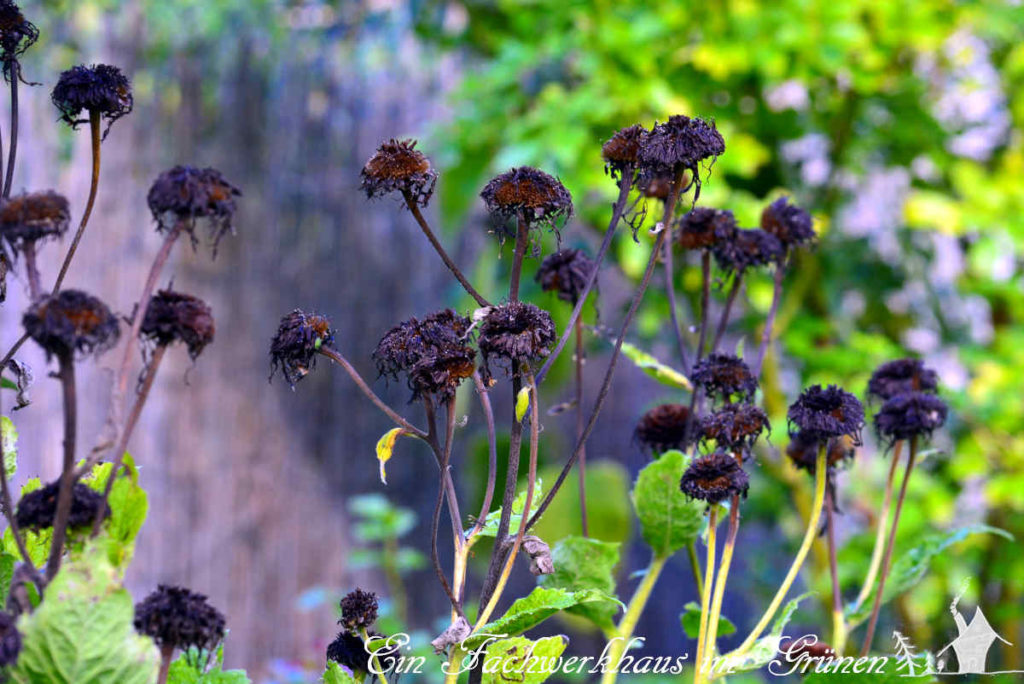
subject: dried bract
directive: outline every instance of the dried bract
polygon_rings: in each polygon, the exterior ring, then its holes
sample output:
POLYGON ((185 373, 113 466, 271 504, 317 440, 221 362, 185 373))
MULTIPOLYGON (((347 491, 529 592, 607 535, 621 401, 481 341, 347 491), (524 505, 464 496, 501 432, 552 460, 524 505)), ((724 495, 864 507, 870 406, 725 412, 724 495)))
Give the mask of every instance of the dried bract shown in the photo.
POLYGON ((933 370, 926 367, 920 359, 910 358, 904 358, 883 363, 873 372, 868 385, 868 395, 886 400, 903 393, 916 391, 933 392, 937 389, 938 383, 937 373, 933 370))
POLYGON ((787 252, 792 249, 813 242, 816 236, 813 226, 813 220, 808 212, 796 205, 789 203, 788 197, 781 197, 764 209, 761 218, 761 228, 766 232, 776 237, 787 252))
POLYGON ((761 408, 748 403, 734 403, 725 405, 713 413, 705 416, 701 419, 701 439, 714 441, 720 448, 742 452, 750 449, 763 432, 770 429, 770 424, 767 416, 761 408))
POLYGON ((677 222, 676 235, 676 242, 683 250, 711 249, 720 241, 730 240, 737 231, 736 221, 731 211, 699 207, 693 209, 681 217, 677 222))
POLYGON ((670 116, 667 122, 657 124, 645 138, 640 151, 639 162, 646 172, 674 176, 680 169, 688 169, 696 174, 697 165, 704 160, 714 158, 725 152, 725 144, 713 121, 709 122, 699 118, 693 118, 682 115, 670 116))
POLYGON ((69 201, 63 196, 53 191, 44 192, 28 193, 14 196, 0 203, 0 235, 14 250, 15 254, 27 244, 61 236, 67 231, 70 221, 69 201))
POLYGON ((474 373, 476 352, 467 342, 471 321, 449 309, 429 315, 422 320, 412 318, 390 329, 379 342, 373 356, 380 374, 397 378, 399 373, 406 372, 408 385, 413 392, 413 399, 432 396, 445 400, 452 398, 459 384, 474 373))
POLYGON ((757 390, 758 384, 747 364, 737 356, 717 353, 713 353, 696 364, 691 374, 691 379, 694 385, 702 387, 708 396, 726 399, 736 396, 748 399, 752 397, 757 390))
POLYGON ((875 428, 880 438, 892 444, 899 440, 920 436, 930 438, 933 431, 944 425, 948 415, 948 407, 942 399, 930 393, 915 391, 894 395, 886 401, 874 418, 875 428))
POLYGON ((342 617, 338 622, 350 630, 355 631, 371 627, 378 617, 378 602, 376 594, 362 590, 357 588, 341 599, 340 606, 342 617))
POLYGON ((786 254, 782 244, 775 236, 761 229, 743 229, 733 231, 728 237, 724 236, 714 244, 713 253, 718 267, 727 273, 740 274, 749 268, 780 262, 786 254))
MULTIPOLYGON (((613 177, 621 177, 624 171, 628 169, 636 169, 639 159, 640 152, 648 132, 643 126, 636 124, 619 130, 607 141, 603 144, 601 152, 605 163, 605 169, 613 177)), ((633 178, 628 178, 626 182, 631 182, 633 178)))

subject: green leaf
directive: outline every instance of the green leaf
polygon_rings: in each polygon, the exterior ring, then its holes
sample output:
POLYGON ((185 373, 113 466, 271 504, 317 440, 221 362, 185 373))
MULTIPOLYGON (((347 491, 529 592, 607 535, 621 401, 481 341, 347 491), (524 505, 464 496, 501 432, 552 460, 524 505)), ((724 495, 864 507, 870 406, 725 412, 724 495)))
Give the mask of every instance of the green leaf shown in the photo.
POLYGON ((537 587, 526 597, 516 600, 502 617, 483 626, 477 634, 466 639, 465 644, 467 649, 477 648, 489 638, 495 636, 508 637, 517 636, 534 627, 561 610, 589 602, 605 601, 609 599, 602 591, 586 590, 572 592, 561 589, 537 587))
MULTIPOLYGON (((509 529, 513 532, 517 531, 521 521, 528 491, 524 489, 513 501, 512 512, 509 529)), ((487 521, 477 535, 484 537, 496 537, 501 515, 501 506, 488 515, 487 521)), ((543 498, 542 480, 538 477, 535 486, 531 505, 530 516, 535 513, 543 498)))
POLYGON ((515 409, 515 413, 517 422, 522 422, 529 407, 530 387, 524 387, 517 394, 515 409))
POLYGON ((4 552, 0 552, 0 596, 4 597, 8 596, 15 566, 18 560, 17 556, 4 552))
POLYGON ((336 661, 328 661, 327 666, 322 678, 323 684, 358 684, 356 679, 349 675, 336 661))
MULTIPOLYGON (((125 453, 123 461, 123 474, 118 475, 112 487, 109 500, 110 516, 103 524, 111 542, 108 546, 111 562, 117 567, 125 568, 133 556, 135 540, 148 514, 148 496, 138 483, 138 470, 130 453, 125 453)), ((102 493, 110 476, 113 464, 105 463, 94 467, 83 482, 92 488, 102 493)))
POLYGON ((168 684, 252 684, 245 670, 223 670, 223 643, 217 649, 215 654, 214 663, 207 670, 202 669, 205 664, 205 653, 191 647, 188 652, 182 654, 171 664, 168 674, 168 684))
POLYGON ((8 416, 0 416, 0 433, 2 433, 3 447, 3 466, 5 469, 8 480, 13 477, 17 470, 17 453, 18 433, 16 428, 8 416))
MULTIPOLYGON (((699 635, 699 628, 701 613, 701 607, 698 603, 691 601, 684 606, 684 611, 680 616, 681 624, 684 631, 689 638, 696 639, 699 635)), ((724 616, 719 616, 718 637, 727 636, 736 632, 736 628, 734 624, 724 616)))
POLYGON ((776 658, 785 627, 791 619, 803 599, 811 594, 806 593, 789 601, 783 608, 774 621, 770 632, 756 641, 749 651, 738 658, 731 653, 722 656, 717 667, 720 671, 728 673, 738 673, 762 668, 776 658))
POLYGON ((562 636, 551 636, 534 641, 521 637, 517 637, 496 641, 488 645, 484 658, 482 680, 483 684, 507 684, 512 681, 518 684, 539 684, 547 680, 558 668, 559 660, 567 645, 567 639, 562 636))
MULTIPOLYGON (((606 460, 593 460, 587 459, 585 480, 588 497, 588 518, 589 532, 592 537, 611 542, 628 543, 633 531, 634 521, 630 498, 631 476, 621 464, 606 460)), ((545 513, 533 529, 534 533, 550 543, 581 532, 580 497, 567 495, 555 497, 545 513)), ((562 466, 552 466, 541 470, 541 477, 548 482, 554 481, 562 466)))
POLYGON ((687 456, 678 451, 669 451, 643 469, 639 474, 634 487, 632 497, 645 541, 652 547, 656 556, 665 558, 695 541, 704 523, 705 503, 689 500, 680 489, 680 481, 688 462, 687 456))
POLYGON ((16 384, 7 378, 0 377, 0 388, 6 389, 17 390, 18 388, 16 384))
POLYGON ((404 428, 396 427, 386 432, 378 441, 376 445, 376 457, 379 462, 380 479, 382 483, 386 485, 386 463, 392 456, 393 450, 398 437, 405 433, 404 428))
MULTIPOLYGON (((553 573, 540 576, 539 583, 542 587, 557 588, 573 591, 592 589, 611 597, 615 596, 615 583, 613 571, 620 559, 619 544, 588 538, 572 536, 557 542, 553 548, 551 554, 555 569, 553 573)), ((568 608, 566 612, 584 617, 606 632, 614 629, 614 618, 622 605, 616 600, 606 600, 586 603, 568 608)))
MULTIPOLYGON (((959 528, 947 533, 928 536, 925 540, 902 555, 895 561, 886 583, 882 603, 884 604, 915 586, 926 576, 932 560, 954 544, 958 543, 975 534, 988 533, 999 535, 1011 541, 1014 537, 1004 530, 986 525, 979 524, 959 528)), ((870 616, 876 590, 873 590, 858 609, 854 610, 852 604, 847 606, 845 613, 850 630, 862 623, 870 616)))
POLYGON ((22 649, 16 665, 8 672, 10 681, 19 684, 149 684, 155 680, 159 663, 159 654, 152 640, 137 634, 133 626, 134 610, 132 596, 118 583, 119 573, 98 547, 93 547, 79 558, 66 564, 46 589, 43 602, 33 613, 20 617, 18 624, 22 637, 22 649))
POLYGON ((652 355, 627 342, 623 342, 621 349, 622 354, 637 366, 660 383, 672 387, 692 391, 692 385, 688 378, 681 372, 661 362, 652 355))

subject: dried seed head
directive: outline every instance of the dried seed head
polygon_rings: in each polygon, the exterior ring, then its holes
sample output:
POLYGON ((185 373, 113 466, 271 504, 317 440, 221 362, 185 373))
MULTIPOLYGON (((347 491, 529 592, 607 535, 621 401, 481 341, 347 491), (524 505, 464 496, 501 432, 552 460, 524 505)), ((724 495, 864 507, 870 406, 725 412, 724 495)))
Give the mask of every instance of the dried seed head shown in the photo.
POLYGON ((378 614, 378 602, 376 594, 362 590, 357 588, 341 599, 340 604, 342 616, 338 622, 353 632, 362 629, 368 629, 376 621, 378 614))
POLYGON ((595 263, 580 249, 563 249, 552 254, 544 259, 535 277, 536 282, 540 284, 544 291, 555 291, 559 298, 575 305, 586 286, 589 279, 595 268, 595 263))
POLYGON ((8 243, 16 253, 28 243, 36 242, 47 238, 60 237, 66 232, 70 221, 70 212, 68 200, 64 196, 52 191, 19 194, 0 203, 0 235, 8 243))
POLYGON ((684 215, 678 220, 676 238, 677 244, 684 250, 709 249, 713 247, 720 241, 731 240, 737 231, 737 224, 731 211, 699 207, 693 209, 684 215))
POLYGON ((19 56, 35 43, 39 36, 39 31, 35 25, 26 20, 18 5, 8 0, 0 0, 0 60, 4 65, 4 75, 9 80, 13 76, 11 68, 19 56))
POLYGON ((633 436, 634 441, 653 454, 658 454, 671 449, 682 449, 686 447, 693 427, 688 406, 680 404, 662 404, 651 409, 642 416, 635 427, 633 436))
POLYGON ((348 631, 342 631, 337 636, 335 640, 328 645, 326 653, 327 659, 336 662, 350 670, 354 674, 369 672, 369 654, 361 638, 348 631))
MULTIPOLYGON (((41 488, 23 495, 16 506, 16 521, 19 527, 36 531, 53 527, 55 517, 60 485, 59 480, 48 484, 41 488)), ((103 498, 100 493, 82 483, 75 483, 72 492, 72 504, 68 522, 68 528, 77 528, 92 525, 101 506, 104 506, 103 498)), ((109 517, 110 512, 108 507, 104 512, 103 518, 109 517)))
POLYGON ((816 236, 813 226, 813 220, 807 211, 789 202, 788 197, 781 197, 764 209, 761 218, 761 228, 768 233, 776 236, 785 251, 813 242, 816 236))
POLYGON ((855 445, 861 445, 861 431, 865 423, 863 406, 855 396, 834 385, 825 386, 815 385, 805 389, 796 402, 790 406, 787 415, 790 433, 803 432, 806 439, 821 442, 846 435, 852 438, 855 445))
POLYGON ((213 341, 215 332, 214 320, 209 306, 202 300, 194 296, 169 290, 162 290, 152 297, 147 306, 140 330, 141 337, 157 345, 166 346, 176 341, 186 344, 190 356, 194 361, 207 345, 213 341))
POLYGON ((694 384, 703 388, 708 396, 728 399, 737 396, 747 399, 752 398, 757 389, 758 384, 746 363, 737 356, 725 354, 713 353, 696 364, 691 374, 691 379, 694 384))
POLYGON ((681 169, 688 169, 694 172, 701 161, 719 156, 725 151, 725 144, 713 121, 709 122, 699 118, 692 118, 681 115, 674 115, 667 122, 657 124, 644 139, 639 156, 640 164, 645 170, 656 174, 672 176, 681 169))
POLYGON ((215 257, 221 239, 227 234, 234 233, 233 220, 237 207, 236 198, 241 196, 241 191, 227 180, 220 171, 212 168, 200 168, 178 165, 160 174, 150 188, 147 198, 149 208, 160 232, 168 232, 180 225, 189 235, 195 248, 197 241, 195 231, 196 219, 204 218, 209 221, 215 257))
POLYGON ((334 331, 325 315, 307 314, 297 308, 282 318, 270 348, 271 364, 271 377, 279 369, 292 387, 308 373, 315 365, 316 355, 322 346, 331 347, 334 343, 334 331))
MULTIPOLYGON (((790 436, 790 442, 786 449, 786 454, 797 468, 805 470, 812 475, 816 472, 817 455, 820 442, 813 436, 802 431, 790 436)), ((846 435, 829 440, 826 460, 828 469, 835 469, 854 459, 856 449, 853 437, 846 435)))
POLYGON ((683 474, 680 485, 681 491, 690 498, 707 502, 709 506, 717 504, 735 495, 742 495, 745 499, 749 486, 749 478, 734 457, 727 453, 716 452, 694 459, 683 474))
POLYGON ((61 113, 61 119, 74 128, 79 124, 88 123, 91 114, 96 113, 108 121, 104 139, 113 122, 132 111, 133 105, 133 97, 130 82, 118 67, 102 64, 90 66, 79 65, 62 72, 52 92, 51 100, 61 113))
POLYGON ((605 162, 605 170, 613 177, 620 177, 627 168, 635 169, 639 160, 640 151, 648 132, 643 126, 636 124, 619 130, 607 141, 602 145, 602 157, 605 162))
POLYGON ((568 191, 557 178, 532 167, 517 167, 496 177, 487 183, 481 194, 487 208, 493 217, 502 223, 521 215, 528 226, 545 225, 555 228, 556 221, 569 218, 573 211, 572 199, 568 191))
POLYGON ((212 650, 224 639, 226 622, 224 616, 207 602, 207 597, 183 587, 159 585, 157 589, 135 606, 134 627, 138 633, 151 637, 160 648, 168 647, 184 651, 192 648, 212 650))
POLYGON ((20 653, 22 643, 21 636, 16 627, 16 617, 10 613, 4 612, 0 612, 0 667, 7 667, 15 664, 20 653))
POLYGON ((404 140, 392 139, 381 144, 373 155, 367 162, 361 172, 361 187, 370 199, 398 191, 418 206, 426 206, 434 191, 437 175, 426 156, 414 148, 418 142, 410 139, 404 140))
POLYGON ((102 353, 116 344, 119 337, 119 324, 117 319, 102 301, 78 290, 63 290, 54 296, 46 295, 37 300, 23 316, 23 324, 28 335, 46 351, 47 357, 80 354, 102 353))
POLYGON ((380 375, 387 375, 397 379, 399 373, 406 372, 408 385, 413 392, 413 399, 430 396, 445 400, 451 399, 460 383, 475 372, 475 350, 466 343, 471 324, 470 320, 447 309, 427 316, 422 321, 413 318, 394 327, 381 339, 373 355, 380 375))
POLYGON ((948 414, 948 406, 943 400, 933 394, 915 391, 895 395, 888 399, 874 418, 875 428, 880 438, 894 445, 896 441, 918 436, 931 437, 932 432, 944 425, 948 414))
POLYGON ((919 359, 911 358, 904 358, 883 363, 873 372, 868 385, 868 395, 887 400, 897 395, 912 391, 933 392, 937 389, 938 382, 937 373, 933 370, 924 366, 923 362, 919 359))
POLYGON ((734 451, 745 451, 750 449, 763 432, 770 429, 770 424, 767 416, 761 408, 747 403, 734 403, 725 405, 713 413, 705 416, 701 420, 701 435, 703 440, 713 440, 721 448, 734 451))
POLYGON ((775 236, 761 229, 742 229, 733 231, 728 237, 724 234, 716 243, 713 252, 718 267, 727 273, 739 274, 750 268, 780 262, 786 254, 782 244, 775 236))
POLYGON ((479 325, 478 345, 483 358, 485 380, 490 379, 489 358, 494 357, 504 361, 524 364, 547 356, 556 338, 555 327, 550 314, 532 304, 517 301, 503 305, 491 307, 479 325))

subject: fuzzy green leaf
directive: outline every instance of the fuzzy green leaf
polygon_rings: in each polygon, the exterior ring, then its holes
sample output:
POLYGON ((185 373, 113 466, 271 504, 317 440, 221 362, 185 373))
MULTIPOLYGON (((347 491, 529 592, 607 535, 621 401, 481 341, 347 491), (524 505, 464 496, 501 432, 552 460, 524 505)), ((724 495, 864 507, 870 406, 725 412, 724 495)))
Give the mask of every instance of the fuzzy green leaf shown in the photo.
POLYGON ((680 489, 680 481, 689 459, 682 453, 674 450, 665 453, 657 460, 645 467, 637 477, 632 496, 644 539, 658 557, 667 558, 680 549, 695 541, 704 523, 704 512, 706 507, 703 502, 689 500, 680 489))
POLYGON ((480 646, 489 638, 495 636, 508 637, 517 636, 536 626, 559 611, 585 603, 607 601, 608 597, 603 592, 588 590, 570 592, 563 589, 537 587, 526 597, 516 600, 502 617, 483 626, 477 634, 465 640, 465 646, 469 649, 474 649, 480 646))
MULTIPOLYGON (((701 608, 698 603, 691 601, 684 606, 684 612, 680 615, 680 619, 683 630, 689 638, 696 639, 699 635, 699 628, 701 613, 701 608)), ((736 632, 736 628, 734 624, 724 616, 720 616, 717 635, 720 637, 727 636, 736 632)))
MULTIPOLYGON (((557 542, 553 548, 551 554, 555 570, 550 574, 541 576, 538 582, 541 586, 575 591, 591 589, 599 591, 609 596, 615 597, 615 583, 613 571, 620 559, 619 544, 601 541, 596 539, 572 536, 557 542)), ((614 618, 621 606, 616 599, 586 603, 568 608, 566 612, 584 617, 606 632, 614 628, 614 618)))
POLYGON ((12 478, 17 470, 17 454, 18 432, 10 418, 6 416, 0 416, 0 433, 2 433, 3 447, 3 451, 2 455, 4 468, 8 479, 12 478))
POLYGON ((551 636, 534 641, 521 637, 517 637, 496 641, 488 645, 484 658, 482 680, 483 684, 507 684, 512 681, 518 684, 539 684, 547 680, 557 670, 559 659, 566 647, 568 640, 562 636, 551 636))

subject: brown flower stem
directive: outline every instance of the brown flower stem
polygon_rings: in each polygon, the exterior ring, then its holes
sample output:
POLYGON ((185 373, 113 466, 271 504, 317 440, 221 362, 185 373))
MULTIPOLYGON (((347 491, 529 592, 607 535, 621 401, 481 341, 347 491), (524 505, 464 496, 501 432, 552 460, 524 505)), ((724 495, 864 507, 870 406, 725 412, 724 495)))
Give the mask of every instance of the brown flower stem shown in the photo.
POLYGON ((521 214, 517 218, 517 228, 512 267, 510 277, 509 294, 508 298, 510 303, 518 301, 522 268, 525 255, 528 244, 528 226, 521 214))
POLYGON ((20 554, 28 567, 32 568, 34 574, 38 575, 16 521, 14 506, 10 490, 10 485, 6 472, 6 464, 1 460, 4 452, 3 433, 0 429, 0 494, 2 501, 3 514, 7 521, 20 554))
MULTIPOLYGON (((575 325, 576 349, 575 368, 576 440, 581 442, 584 429, 583 400, 583 367, 584 361, 583 356, 584 352, 582 319, 578 318, 575 325)), ((586 450, 584 441, 580 449, 578 475, 578 482, 581 517, 581 532, 583 537, 589 537, 586 489, 586 450)))
POLYGON ((909 480, 916 461, 918 438, 915 434, 909 441, 909 447, 908 460, 895 508, 886 546, 872 611, 861 652, 861 657, 866 657, 870 650, 880 611, 886 580, 891 568, 896 533, 902 508, 906 495, 909 480))
POLYGON ((11 59, 10 64, 11 110, 11 139, 2 196, 5 199, 9 197, 12 189, 13 175, 17 151, 19 108, 18 86, 20 78, 20 63, 15 59, 11 59))
POLYGON ((673 250, 674 244, 673 233, 674 227, 670 224, 663 227, 669 234, 665 244, 664 255, 664 262, 665 284, 670 314, 671 323, 676 341, 681 363, 683 369, 688 368, 686 345, 678 315, 676 298, 675 283, 674 257, 673 250))
POLYGON ((62 382, 64 422, 63 462, 54 522, 50 554, 46 568, 46 579, 52 580, 60 568, 67 530, 67 526, 73 498, 73 481, 77 425, 77 404, 74 359, 69 351, 59 356, 59 378, 62 382))
POLYGON ((609 248, 617 226, 625 214, 634 171, 632 167, 627 167, 620 176, 620 191, 616 202, 613 206, 612 215, 600 246, 594 260, 594 268, 572 311, 569 321, 562 335, 537 374, 536 379, 538 386, 542 383, 547 373, 565 346, 575 327, 575 323, 580 317, 588 295, 596 283, 600 268, 609 248))
POLYGON ((477 534, 486 523, 486 519, 489 513, 496 485, 497 465, 497 452, 495 422, 493 410, 487 389, 484 385, 478 371, 474 371, 473 380, 484 416, 486 425, 488 444, 488 478, 480 513, 474 526, 467 536, 471 538, 477 534))
MULTIPOLYGON (((93 524, 91 536, 96 537, 100 531, 114 482, 123 463, 124 457, 128 442, 135 428, 156 376, 161 362, 167 349, 167 345, 157 345, 145 370, 140 387, 126 422, 119 435, 117 443, 114 449, 114 460, 103 493, 102 504, 98 509, 93 524)), ((84 464, 88 465, 92 457, 84 464)))
POLYGON ((165 645, 160 648, 161 663, 156 684, 166 684, 168 679, 170 664, 171 666, 174 649, 173 645, 165 645))
POLYGON ((27 241, 24 246, 23 250, 23 254, 26 270, 26 274, 29 287, 30 299, 33 301, 37 300, 42 291, 37 261, 36 245, 34 241, 27 241))
POLYGON ((786 265, 782 263, 776 265, 774 276, 774 285, 772 302, 763 328, 762 337, 753 368, 752 373, 755 379, 759 379, 762 369, 765 356, 773 335, 773 329, 782 292, 782 286, 786 271, 786 265))
POLYGON ((897 441, 894 448, 884 492, 882 507, 878 514, 876 537, 868 570, 860 592, 854 604, 854 610, 858 609, 869 596, 874 585, 881 563, 883 551, 885 544, 888 516, 891 509, 894 482, 897 469, 899 464, 903 441, 897 441))
POLYGON ((842 656, 845 647, 846 635, 845 621, 843 611, 842 598, 838 572, 837 553, 837 548, 834 527, 835 505, 835 494, 834 487, 828 485, 824 504, 826 519, 826 528, 832 595, 832 613, 833 625, 832 646, 838 656, 842 656))
POLYGON ((706 344, 710 301, 711 275, 710 263, 711 255, 710 250, 704 249, 701 255, 702 281, 701 308, 701 315, 699 337, 695 357, 695 365, 703 358, 704 350, 706 344))
MULTIPOLYGON (((427 442, 434 454, 448 499, 448 505, 454 539, 457 551, 461 544, 461 519, 454 485, 449 468, 441 465, 446 462, 446 457, 450 462, 450 450, 447 457, 445 453, 450 441, 450 433, 446 430, 446 440, 443 446, 439 441, 435 409, 430 397, 424 397, 423 401, 429 427, 428 431, 427 442)), ((447 411, 450 429, 454 431, 454 407, 449 407, 447 411)))
POLYGON ((723 337, 728 324, 732 309, 742 284, 742 272, 738 272, 734 277, 734 281, 726 300, 711 348, 711 353, 717 352, 720 343, 723 337))
POLYGON ((408 191, 402 191, 407 206, 424 234, 447 267, 470 296, 482 307, 490 306, 489 302, 476 290, 449 256, 430 227, 415 200, 408 191))
POLYGON ((6 370, 8 362, 10 361, 24 343, 28 340, 29 336, 27 333, 23 333, 21 337, 16 341, 0 361, 0 376, 6 370))
POLYGON ((83 215, 62 265, 53 289, 52 294, 59 292, 82 238, 92 212, 97 194, 100 174, 101 153, 100 114, 97 110, 90 110, 90 126, 92 157, 92 171, 89 195, 83 215))
MULTIPOLYGON (((441 511, 447 489, 449 468, 449 463, 454 425, 455 413, 453 400, 446 403, 448 417, 447 421, 445 445, 441 455, 438 492, 431 522, 431 559, 436 574, 456 614, 462 616, 463 612, 459 599, 448 580, 440 561, 437 539, 441 511)), ((460 536, 458 532, 459 518, 454 518, 452 527, 456 530, 455 541, 456 553, 460 546, 460 536)), ((433 434, 435 422, 432 414, 429 421, 433 434)), ((449 505, 451 506, 453 497, 449 496, 449 505)))

